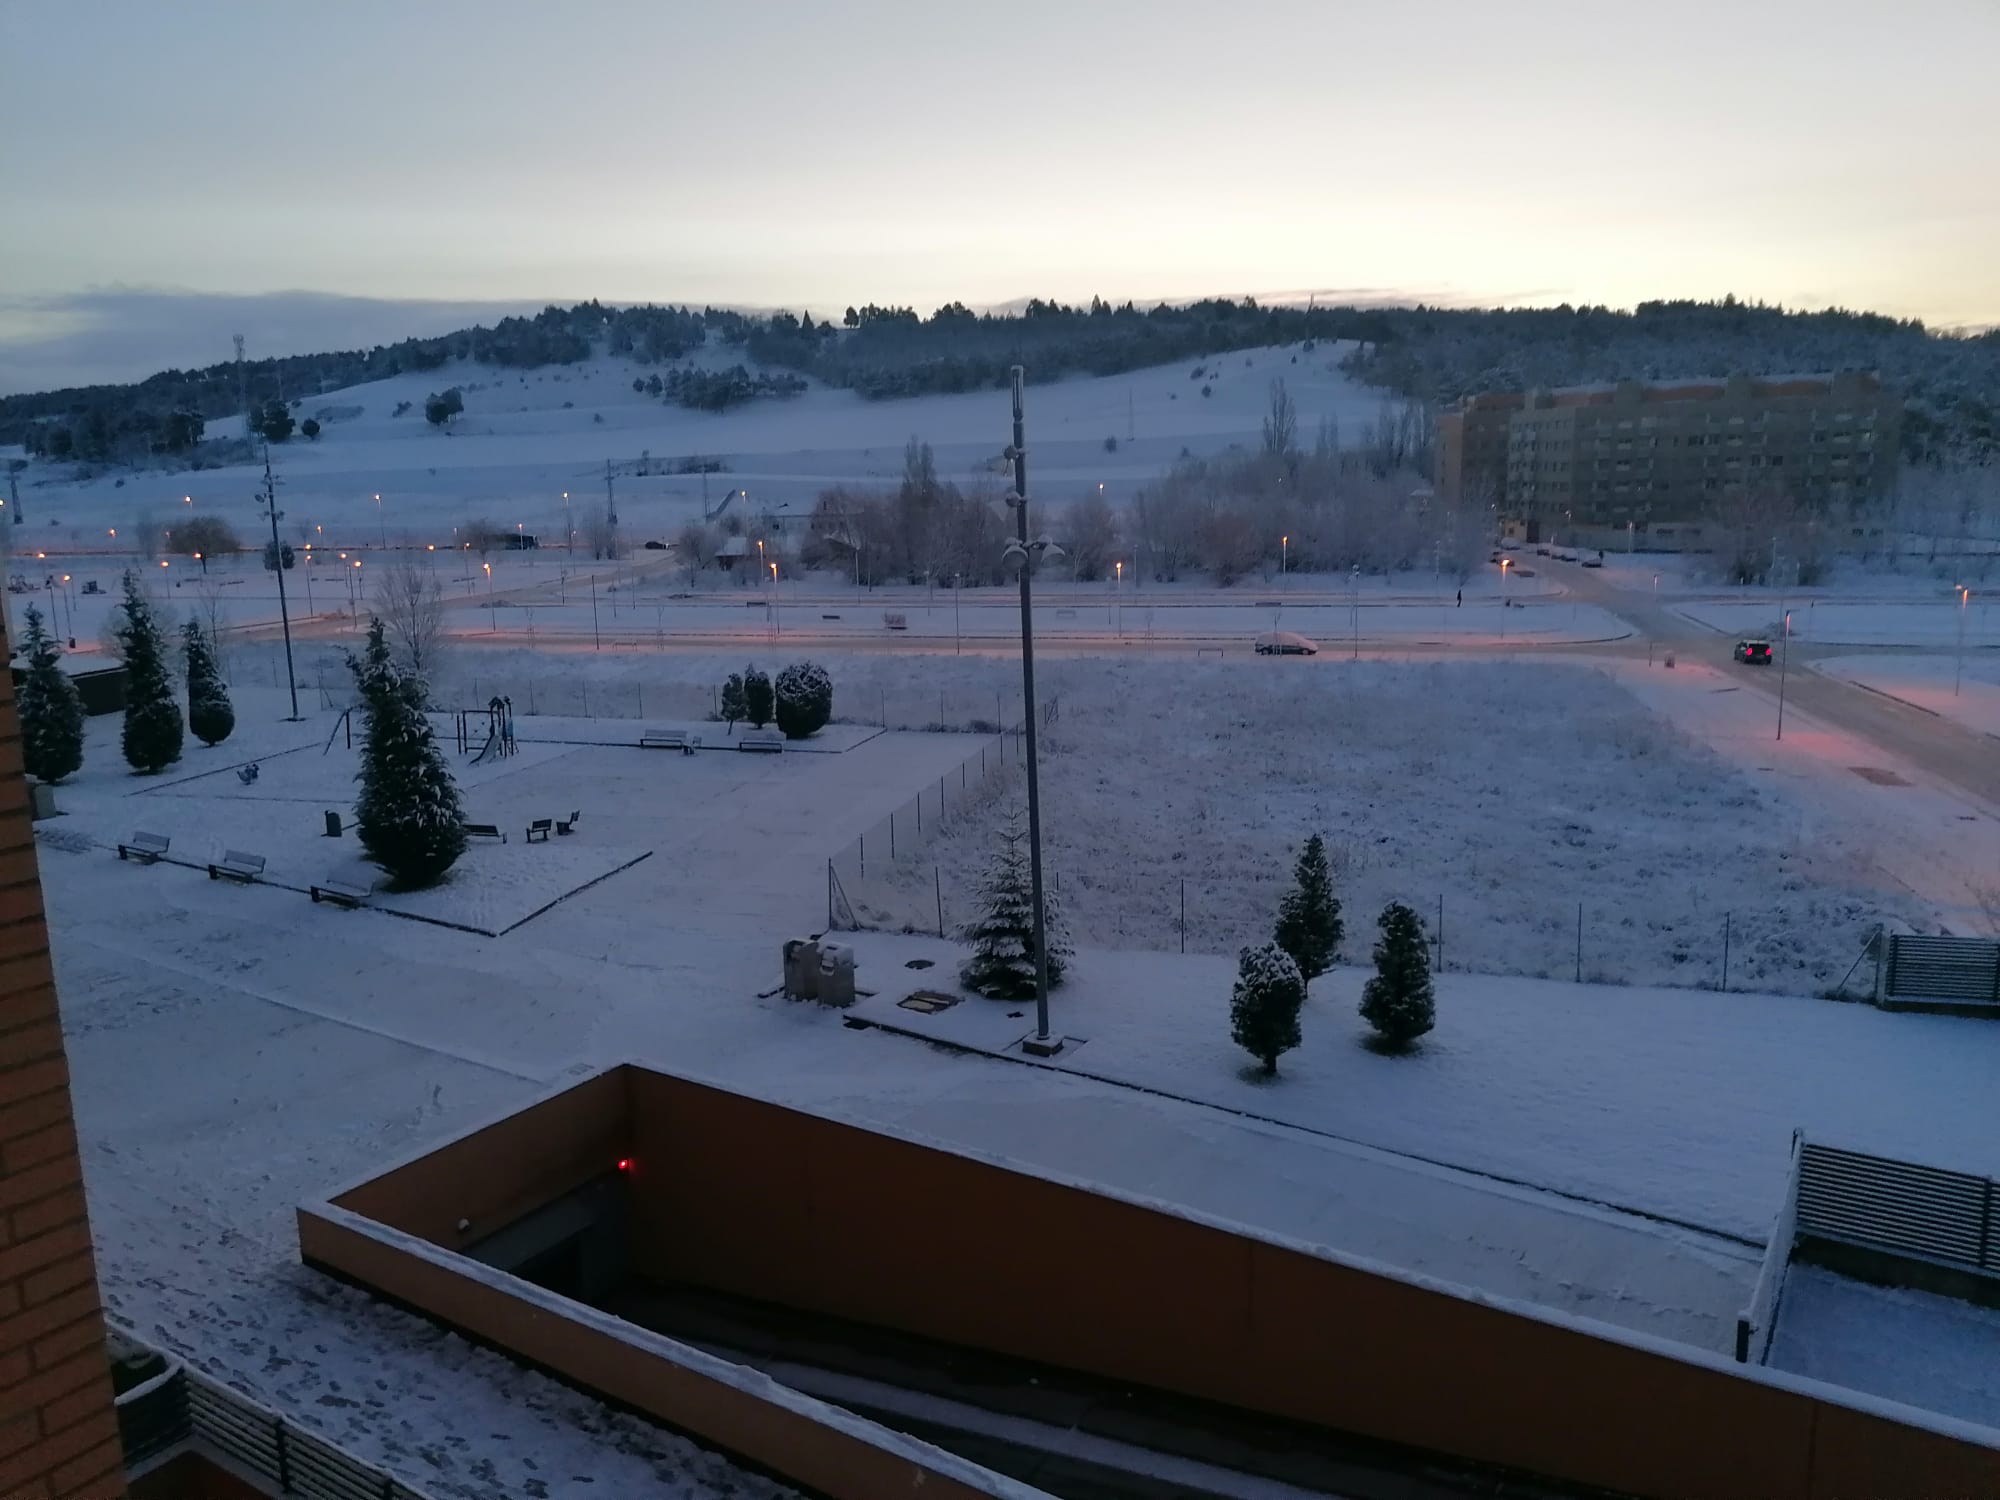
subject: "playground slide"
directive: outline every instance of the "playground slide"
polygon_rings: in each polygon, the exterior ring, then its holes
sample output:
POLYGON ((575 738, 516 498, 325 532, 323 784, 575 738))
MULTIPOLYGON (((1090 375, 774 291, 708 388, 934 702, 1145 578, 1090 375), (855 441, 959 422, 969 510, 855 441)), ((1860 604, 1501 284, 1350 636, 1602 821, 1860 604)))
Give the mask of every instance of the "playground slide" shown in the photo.
POLYGON ((479 753, 471 760, 470 764, 476 765, 484 762, 494 755, 501 742, 501 735, 497 727, 490 731, 488 740, 479 753))

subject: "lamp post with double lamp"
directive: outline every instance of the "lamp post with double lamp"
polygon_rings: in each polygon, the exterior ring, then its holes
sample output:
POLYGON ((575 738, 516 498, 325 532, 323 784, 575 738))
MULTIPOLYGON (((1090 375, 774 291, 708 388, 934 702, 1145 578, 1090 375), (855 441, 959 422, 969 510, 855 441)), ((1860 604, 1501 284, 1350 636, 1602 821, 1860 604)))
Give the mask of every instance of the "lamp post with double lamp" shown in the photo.
POLYGON ((1063 1046, 1049 1031, 1047 932, 1040 827, 1037 718, 1034 686, 1031 581, 1035 556, 1061 551, 1045 538, 1029 539, 1024 403, 1025 369, 1017 364, 1010 369, 1012 420, 1011 441, 1003 456, 1013 462, 1014 484, 1005 501, 1016 513, 1016 537, 1003 551, 1003 562, 1011 561, 1019 571, 1025 751, 1029 826, 1032 915, 1036 987, 1036 1034, 1022 1042, 1022 1051, 1035 1056, 1054 1056, 1063 1046))

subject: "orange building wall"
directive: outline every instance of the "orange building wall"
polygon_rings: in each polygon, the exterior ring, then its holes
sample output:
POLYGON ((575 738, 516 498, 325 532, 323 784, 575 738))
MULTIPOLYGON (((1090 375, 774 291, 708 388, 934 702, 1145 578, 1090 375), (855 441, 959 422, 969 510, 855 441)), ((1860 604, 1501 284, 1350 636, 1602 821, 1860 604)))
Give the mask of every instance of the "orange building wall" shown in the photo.
POLYGON ((0 1495, 7 1500, 111 1500, 124 1495, 123 1473, 70 1097, 11 681, 0 672, 0 1495))

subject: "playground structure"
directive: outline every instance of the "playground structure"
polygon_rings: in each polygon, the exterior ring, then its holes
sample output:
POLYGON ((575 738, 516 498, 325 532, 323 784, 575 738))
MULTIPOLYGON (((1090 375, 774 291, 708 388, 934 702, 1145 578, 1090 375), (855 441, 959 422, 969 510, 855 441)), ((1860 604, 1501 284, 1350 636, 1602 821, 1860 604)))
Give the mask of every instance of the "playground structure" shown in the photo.
POLYGON ((494 696, 485 707, 460 708, 453 711, 457 750, 461 755, 471 753, 474 734, 471 725, 477 715, 485 715, 487 723, 487 737, 472 758, 471 764, 480 764, 497 755, 503 758, 513 755, 518 750, 515 738, 511 697, 494 696))

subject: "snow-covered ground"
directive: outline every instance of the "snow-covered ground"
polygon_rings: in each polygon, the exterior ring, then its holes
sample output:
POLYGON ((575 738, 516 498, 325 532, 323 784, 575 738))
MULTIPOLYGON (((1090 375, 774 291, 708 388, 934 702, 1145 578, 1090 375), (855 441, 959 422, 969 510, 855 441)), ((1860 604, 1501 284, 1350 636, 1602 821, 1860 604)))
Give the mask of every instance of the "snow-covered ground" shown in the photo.
POLYGON ((1933 713, 1971 729, 2000 738, 2000 652, 1968 652, 1962 657, 1944 654, 1910 655, 1867 655, 1815 660, 1813 670, 1851 681, 1933 713))
MULTIPOLYGON (((1662 723, 1601 672, 1570 663, 1062 662, 1048 665, 1048 690, 1061 696, 1060 716, 1045 736, 1042 776, 1048 861, 1077 940, 1114 947, 1178 948, 1184 883, 1188 948, 1225 954, 1266 936, 1298 845, 1313 831, 1326 836, 1349 922, 1348 954, 1366 955, 1374 916, 1389 899, 1408 900, 1434 922, 1441 896, 1448 968, 1574 978, 1580 903, 1584 978, 1707 986, 1721 981, 1725 915, 1730 919, 1731 985, 1810 992, 1838 982, 1876 920, 1921 911, 1899 890, 1814 836, 1808 810, 1662 723)), ((934 865, 942 874, 947 923, 963 920, 1001 828, 1025 800, 1016 772, 1006 785, 935 839, 895 882, 849 886, 857 907, 882 926, 935 927, 934 865)))
POLYGON ((2000 1311, 1955 1299, 1907 1289, 1874 1286, 1816 1266, 1795 1264, 1788 1273, 1767 1363, 1773 1367, 2000 1428, 2000 1311))
MULTIPOLYGON (((1001 479, 998 456, 1010 437, 1007 397, 1001 390, 876 402, 816 384, 795 400, 760 400, 724 414, 694 412, 633 391, 632 379, 659 372, 621 358, 600 357, 576 366, 521 372, 460 364, 306 397, 294 415, 319 417, 325 432, 316 442, 296 437, 273 449, 288 540, 322 539, 329 546, 376 545, 383 538, 444 545, 449 528, 475 518, 557 539, 605 498, 604 463, 651 457, 663 473, 616 480, 616 504, 628 538, 663 538, 740 489, 736 509, 785 508, 801 516, 826 484, 892 482, 912 435, 933 445, 940 476, 962 484, 1001 479), (448 432, 430 427, 421 415, 425 396, 456 384, 467 408, 448 432), (681 476, 664 473, 676 460, 697 455, 724 461, 727 472, 681 476)), ((1186 451, 1200 455, 1256 445, 1272 379, 1284 378, 1306 440, 1327 417, 1355 442, 1391 396, 1350 381, 1337 367, 1347 347, 1322 342, 1310 354, 1295 345, 1177 363, 1112 377, 1071 379, 1028 389, 1033 494, 1060 504, 1098 487, 1120 501, 1186 451)), ((262 468, 238 466, 196 472, 112 474, 77 484, 37 465, 22 484, 23 532, 48 549, 114 545, 106 534, 150 515, 167 525, 188 511, 221 513, 247 538, 260 534, 253 502, 262 468)), ((738 353, 712 346, 703 362, 736 364, 738 353)), ((210 435, 236 436, 240 423, 219 418, 210 435)))
POLYGON ((1975 594, 1963 608, 1956 590, 1934 585, 1925 600, 1853 601, 1810 598, 1786 600, 1776 592, 1742 602, 1702 602, 1677 605, 1677 612, 1691 621, 1726 635, 1760 635, 1778 643, 1785 614, 1790 613, 1792 641, 1820 645, 1926 646, 1954 649, 1961 638, 1968 651, 2000 647, 2000 614, 1994 611, 1992 601, 1975 594))

